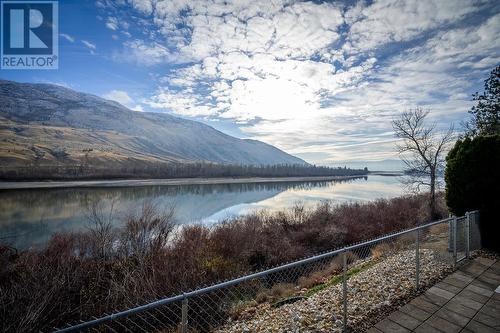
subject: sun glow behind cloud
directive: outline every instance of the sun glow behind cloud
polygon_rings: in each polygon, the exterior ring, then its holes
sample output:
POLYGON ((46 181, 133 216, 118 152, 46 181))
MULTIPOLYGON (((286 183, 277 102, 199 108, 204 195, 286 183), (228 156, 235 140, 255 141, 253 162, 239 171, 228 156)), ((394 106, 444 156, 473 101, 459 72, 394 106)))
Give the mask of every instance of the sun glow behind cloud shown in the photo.
POLYGON ((120 30, 129 37, 123 43, 123 48, 114 52, 113 60, 149 68, 158 88, 143 100, 143 104, 155 110, 208 119, 233 120, 246 136, 268 142, 313 162, 330 163, 340 160, 375 160, 395 157, 390 122, 395 115, 406 108, 422 105, 432 109, 431 116, 443 127, 462 119, 470 105, 470 91, 500 59, 500 8, 494 1, 455 0, 451 1, 397 1, 387 0, 346 5, 339 2, 306 2, 290 1, 154 0, 99 1, 98 5, 108 17, 104 21, 113 34, 120 30))

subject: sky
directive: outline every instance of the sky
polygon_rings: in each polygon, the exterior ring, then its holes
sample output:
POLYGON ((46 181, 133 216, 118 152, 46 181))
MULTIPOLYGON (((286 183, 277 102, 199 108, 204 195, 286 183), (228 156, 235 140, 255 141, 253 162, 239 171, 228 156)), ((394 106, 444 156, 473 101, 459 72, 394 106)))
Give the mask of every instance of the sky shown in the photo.
POLYGON ((437 123, 436 129, 445 131, 452 123, 459 128, 472 104, 472 93, 482 91, 483 83, 493 67, 500 63, 500 1, 445 0, 319 1, 263 0, 59 0, 59 70, 1 70, 0 78, 25 82, 54 83, 117 101, 138 112, 163 112, 203 122, 233 136, 256 139, 272 144, 311 163, 322 165, 396 163, 397 156, 391 122, 401 112, 419 106, 430 110, 429 121, 437 123))

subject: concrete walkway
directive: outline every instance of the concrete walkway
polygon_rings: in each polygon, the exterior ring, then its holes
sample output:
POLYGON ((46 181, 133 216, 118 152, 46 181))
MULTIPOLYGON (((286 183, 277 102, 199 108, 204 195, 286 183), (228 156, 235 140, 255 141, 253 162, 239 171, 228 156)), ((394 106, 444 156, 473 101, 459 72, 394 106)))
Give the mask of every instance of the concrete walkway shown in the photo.
POLYGON ((396 333, 413 332, 432 333, 479 332, 483 333, 500 332, 500 294, 498 289, 500 284, 500 261, 479 257, 468 262, 462 266, 455 272, 428 290, 424 293, 396 311, 367 331, 371 333, 396 333))

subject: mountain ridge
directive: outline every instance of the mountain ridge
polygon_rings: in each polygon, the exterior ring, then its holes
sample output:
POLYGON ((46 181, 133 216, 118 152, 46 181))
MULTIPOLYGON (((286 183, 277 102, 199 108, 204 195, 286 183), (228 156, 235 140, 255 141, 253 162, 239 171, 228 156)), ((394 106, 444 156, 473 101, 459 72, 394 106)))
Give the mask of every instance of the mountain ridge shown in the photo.
POLYGON ((306 162, 273 146, 257 140, 236 138, 219 131, 208 125, 162 113, 132 111, 119 103, 57 85, 34 83, 22 83, 0 79, 0 160, 4 166, 89 164, 95 166, 105 166, 109 163, 124 165, 134 162, 159 163, 178 163, 207 162, 225 164, 271 165, 276 164, 307 164, 306 162))

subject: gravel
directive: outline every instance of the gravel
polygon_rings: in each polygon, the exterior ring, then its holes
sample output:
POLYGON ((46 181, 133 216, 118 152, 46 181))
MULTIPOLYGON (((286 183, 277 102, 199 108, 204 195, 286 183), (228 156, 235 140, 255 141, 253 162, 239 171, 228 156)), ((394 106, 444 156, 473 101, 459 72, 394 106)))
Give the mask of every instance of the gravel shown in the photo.
MULTIPOLYGON (((409 298, 416 294, 415 283, 415 250, 406 250, 385 258, 374 265, 350 277, 348 281, 348 317, 349 327, 356 331, 362 331, 369 327, 370 317, 378 316, 382 313, 386 313, 402 300, 409 298)), ((245 318, 230 322, 225 326, 217 330, 217 332, 299 332, 303 333, 312 332, 342 332, 342 282, 322 290, 306 299, 282 306, 278 308, 273 308, 268 304, 261 305, 247 312, 245 318)), ((444 259, 442 254, 428 249, 422 249, 420 253, 420 278, 421 286, 428 286, 447 275, 452 269, 450 262, 444 259)))

